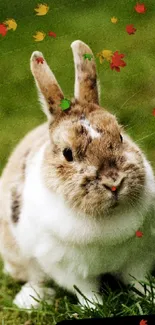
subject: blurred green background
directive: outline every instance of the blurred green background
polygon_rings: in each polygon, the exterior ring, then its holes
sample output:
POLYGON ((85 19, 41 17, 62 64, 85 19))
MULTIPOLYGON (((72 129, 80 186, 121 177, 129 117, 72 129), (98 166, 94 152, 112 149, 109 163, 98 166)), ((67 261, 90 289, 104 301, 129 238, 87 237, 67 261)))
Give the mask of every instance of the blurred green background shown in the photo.
POLYGON ((136 0, 58 0, 46 1, 50 8, 46 16, 36 16, 34 9, 40 1, 24 0, 4 1, 0 0, 0 23, 4 22, 8 18, 14 18, 17 22, 18 26, 16 31, 9 31, 5 37, 0 36, 0 172, 4 166, 12 150, 21 138, 31 129, 44 121, 45 117, 41 110, 37 98, 36 88, 29 67, 29 59, 34 50, 42 51, 58 80, 67 98, 73 97, 74 81, 74 65, 70 45, 74 40, 79 39, 87 43, 92 49, 95 55, 102 50, 106 49, 114 51, 118 50, 125 55, 126 67, 121 69, 120 73, 111 70, 107 61, 100 65, 98 57, 96 58, 98 73, 101 85, 101 105, 116 114, 120 123, 125 125, 127 131, 146 153, 148 158, 155 168, 155 116, 151 113, 155 105, 155 0, 145 0, 146 14, 138 14, 134 9, 136 0), (35 42, 33 37, 38 30, 47 33, 53 30, 57 35, 56 39, 46 36, 42 42, 35 42), (137 30, 135 35, 127 35, 126 24, 133 24, 137 30), (118 18, 118 23, 113 25, 110 19, 114 16, 118 18))
MULTIPOLYGON (((30 130, 45 120, 45 116, 41 111, 33 78, 30 71, 29 64, 30 56, 34 50, 42 51, 58 80, 67 98, 73 97, 74 81, 74 66, 70 44, 75 40, 79 39, 87 43, 92 49, 95 55, 105 49, 113 51, 117 50, 126 55, 124 59, 128 66, 121 69, 120 73, 111 70, 107 61, 101 65, 96 57, 97 66, 101 87, 101 104, 111 112, 116 114, 121 124, 125 125, 127 131, 146 153, 155 170, 155 116, 151 113, 155 107, 155 0, 144 0, 147 10, 145 14, 138 14, 134 9, 137 0, 58 0, 46 1, 51 8, 46 16, 36 16, 34 9, 40 1, 26 0, 0 0, 0 24, 8 18, 14 18, 17 22, 18 26, 16 31, 9 31, 5 37, 0 36, 0 172, 1 172, 11 152, 20 139, 30 130), (33 36, 38 30, 47 33, 51 30, 57 34, 56 38, 47 37, 41 42, 35 42, 33 36), (129 24, 133 24, 137 30, 135 35, 128 35, 125 27, 129 24), (115 15, 118 19, 118 24, 112 24, 111 19, 115 15)), ((13 296, 19 289, 17 284, 2 275, 1 265, 0 268, 0 322, 5 325, 38 324, 53 324, 53 316, 45 312, 32 316, 31 322, 24 322, 32 315, 11 309, 13 296)), ((62 318, 68 317, 67 311, 63 313, 62 318)))

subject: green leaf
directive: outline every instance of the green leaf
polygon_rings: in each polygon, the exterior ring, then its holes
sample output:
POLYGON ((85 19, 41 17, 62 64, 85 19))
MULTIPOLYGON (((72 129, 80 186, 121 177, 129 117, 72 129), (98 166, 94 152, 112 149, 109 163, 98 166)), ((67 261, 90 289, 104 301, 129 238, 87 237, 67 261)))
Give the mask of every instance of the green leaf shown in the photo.
POLYGON ((61 100, 60 105, 60 106, 62 110, 66 110, 66 109, 70 108, 71 102, 71 101, 65 98, 61 100))
POLYGON ((90 62, 93 57, 93 55, 89 53, 87 53, 83 54, 83 56, 84 60, 88 59, 90 62))

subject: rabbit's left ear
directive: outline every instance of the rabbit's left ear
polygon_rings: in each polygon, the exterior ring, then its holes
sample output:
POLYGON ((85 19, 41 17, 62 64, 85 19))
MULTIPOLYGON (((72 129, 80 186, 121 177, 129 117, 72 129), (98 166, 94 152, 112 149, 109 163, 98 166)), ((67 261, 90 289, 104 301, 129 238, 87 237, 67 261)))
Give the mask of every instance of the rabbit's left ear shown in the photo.
POLYGON ((60 110, 60 103, 64 96, 62 91, 53 73, 46 62, 41 52, 36 51, 32 53, 32 54, 30 62, 32 74, 33 74, 39 93, 39 98, 43 107, 43 110, 51 122, 54 120, 57 114, 59 114, 60 110))
POLYGON ((71 46, 73 53, 75 68, 75 79, 74 96, 80 101, 84 101, 91 102, 97 104, 99 104, 99 93, 98 89, 97 80, 96 66, 93 54, 91 50, 86 44, 79 40, 72 42, 71 46))

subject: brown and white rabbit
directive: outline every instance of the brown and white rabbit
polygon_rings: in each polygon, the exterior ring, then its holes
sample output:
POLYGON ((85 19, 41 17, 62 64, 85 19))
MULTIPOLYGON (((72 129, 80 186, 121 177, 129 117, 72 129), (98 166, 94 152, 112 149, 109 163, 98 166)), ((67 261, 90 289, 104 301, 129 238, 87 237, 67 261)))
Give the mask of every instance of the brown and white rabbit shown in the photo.
MULTIPOLYGON (((148 272, 152 270, 155 260, 155 247, 153 246, 155 233, 155 182, 152 169, 145 156, 134 142, 126 134, 118 124, 116 117, 99 106, 99 100, 95 62, 93 56, 91 60, 84 59, 84 53, 92 53, 89 47, 81 41, 76 41, 71 44, 74 57, 75 67, 75 99, 71 101, 70 108, 64 111, 59 107, 64 95, 48 65, 40 52, 33 52, 31 59, 31 69, 36 82, 43 108, 49 122, 38 127, 27 135, 20 143, 13 153, 1 177, 0 198, 0 250, 4 263, 5 269, 13 278, 27 282, 15 298, 14 303, 20 307, 30 307, 38 304, 31 296, 44 298, 46 294, 53 294, 52 290, 45 288, 43 284, 47 279, 52 279, 60 286, 72 292, 74 284, 91 300, 95 299, 102 300, 99 294, 99 276, 107 272, 120 277, 126 284, 134 282, 136 288, 142 290, 141 284, 132 279, 144 280, 148 272), (136 237, 136 231, 142 231, 143 237, 136 237)), ((84 304, 83 298, 78 294, 79 301, 84 304)))

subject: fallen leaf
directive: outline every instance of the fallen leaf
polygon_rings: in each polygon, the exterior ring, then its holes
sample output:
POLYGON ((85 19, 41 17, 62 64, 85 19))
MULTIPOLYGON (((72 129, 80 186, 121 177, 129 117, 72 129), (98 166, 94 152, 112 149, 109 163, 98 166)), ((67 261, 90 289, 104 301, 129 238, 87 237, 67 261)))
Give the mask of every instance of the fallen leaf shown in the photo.
POLYGON ((152 112, 153 116, 155 116, 155 107, 152 112))
POLYGON ((142 14, 146 12, 146 8, 144 3, 139 4, 141 3, 137 3, 135 7, 134 8, 136 12, 142 14))
POLYGON ((101 64, 102 64, 104 60, 105 60, 109 62, 113 61, 112 60, 113 52, 110 50, 104 50, 102 51, 98 53, 97 52, 97 57, 99 57, 99 60, 101 64))
POLYGON ((135 34, 136 30, 136 27, 135 29, 132 23, 131 25, 127 25, 126 28, 126 30, 129 35, 134 34, 135 34))
POLYGON ((14 32, 16 30, 17 26, 17 24, 15 20, 13 19, 7 19, 4 23, 7 27, 8 30, 11 30, 11 28, 14 32))
POLYGON ((118 20, 116 17, 112 17, 111 20, 112 23, 115 24, 119 21, 118 20))
POLYGON ((147 320, 144 320, 142 319, 139 324, 140 325, 148 325, 148 324, 147 320))
POLYGON ((126 65, 126 63, 121 59, 124 58, 125 55, 123 54, 119 54, 117 50, 116 53, 115 51, 112 57, 112 60, 110 64, 110 66, 112 70, 117 70, 115 71, 120 72, 120 67, 125 67, 126 65))
POLYGON ((46 15, 49 10, 49 6, 46 4, 39 4, 38 3, 37 8, 33 9, 37 12, 36 15, 41 16, 46 15))
POLYGON ((39 63, 43 64, 44 60, 43 57, 37 57, 36 60, 39 65, 39 63))
POLYGON ((56 37, 56 33, 52 32, 54 31, 49 31, 48 36, 56 38, 54 37, 56 37))
POLYGON ((96 56, 99 57, 99 60, 101 64, 103 63, 104 59, 102 52, 99 52, 99 54, 98 52, 96 56))
POLYGON ((87 53, 83 54, 83 56, 84 60, 88 59, 90 62, 91 60, 93 57, 94 56, 90 53, 87 53))
POLYGON ((143 236, 143 232, 142 232, 138 230, 137 232, 136 230, 136 237, 140 237, 139 238, 143 236))
POLYGON ((113 192, 117 190, 117 189, 114 185, 111 189, 112 192, 113 190, 113 192))
POLYGON ((7 28, 4 24, 0 24, 0 34, 4 37, 7 33, 7 28))
POLYGON ((43 32, 38 31, 37 33, 36 31, 36 35, 32 36, 36 39, 34 40, 38 42, 39 41, 41 41, 45 38, 46 34, 43 32))
POLYGON ((60 105, 60 106, 62 110, 66 110, 66 109, 70 108, 71 101, 65 98, 61 100, 60 105))
POLYGON ((105 59, 109 62, 113 61, 112 60, 113 52, 110 50, 103 50, 102 52, 104 59, 105 59))

